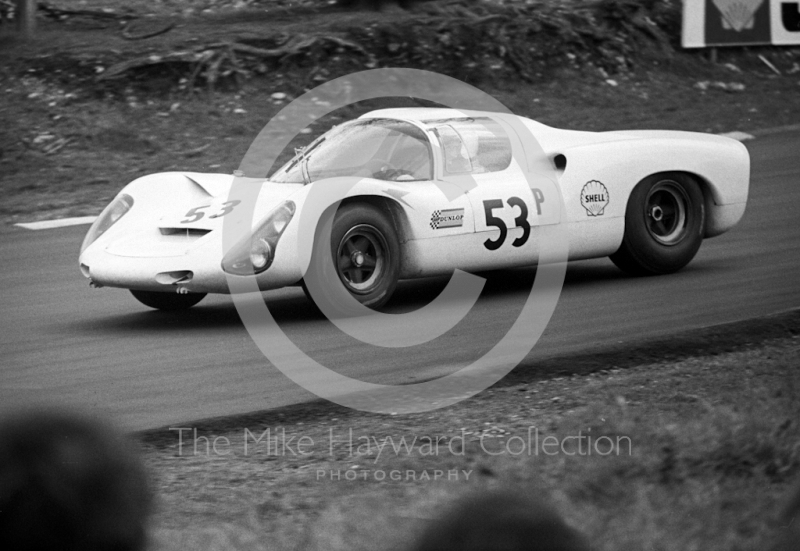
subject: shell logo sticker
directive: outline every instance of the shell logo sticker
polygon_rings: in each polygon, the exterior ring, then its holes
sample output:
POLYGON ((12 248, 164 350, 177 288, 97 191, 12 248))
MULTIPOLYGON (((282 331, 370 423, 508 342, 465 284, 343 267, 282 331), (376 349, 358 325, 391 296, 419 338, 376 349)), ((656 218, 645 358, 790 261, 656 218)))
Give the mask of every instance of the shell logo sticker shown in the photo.
POLYGON ((603 216, 605 207, 609 204, 609 194, 607 189, 601 181, 591 180, 585 184, 581 192, 580 197, 581 205, 586 209, 588 216, 603 216))

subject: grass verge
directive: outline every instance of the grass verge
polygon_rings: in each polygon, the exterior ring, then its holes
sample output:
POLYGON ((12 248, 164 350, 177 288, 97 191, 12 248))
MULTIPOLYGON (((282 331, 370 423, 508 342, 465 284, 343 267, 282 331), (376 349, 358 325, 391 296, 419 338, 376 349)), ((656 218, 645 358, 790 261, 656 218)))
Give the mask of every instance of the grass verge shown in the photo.
POLYGON ((706 342, 704 352, 688 346, 685 354, 658 360, 662 343, 642 344, 631 354, 622 351, 601 353, 595 367, 544 378, 533 373, 515 375, 471 400, 431 413, 395 417, 366 414, 319 403, 237 417, 182 425, 180 448, 177 427, 142 433, 147 461, 155 475, 160 504, 153 531, 156 549, 182 547, 244 549, 402 549, 455 497, 480 488, 512 487, 541 495, 593 541, 597 549, 762 549, 775 535, 776 506, 800 470, 800 369, 800 312, 793 312, 675 337, 676 351, 682 342, 706 342))

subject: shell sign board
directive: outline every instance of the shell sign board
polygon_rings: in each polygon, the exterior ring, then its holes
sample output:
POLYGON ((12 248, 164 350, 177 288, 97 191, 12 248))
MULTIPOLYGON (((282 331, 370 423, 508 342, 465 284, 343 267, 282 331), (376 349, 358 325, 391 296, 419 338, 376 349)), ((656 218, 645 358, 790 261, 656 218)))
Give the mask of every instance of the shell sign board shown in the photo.
POLYGON ((800 45, 800 0, 684 0, 683 15, 682 44, 685 48, 698 47, 766 44, 779 45, 800 45))

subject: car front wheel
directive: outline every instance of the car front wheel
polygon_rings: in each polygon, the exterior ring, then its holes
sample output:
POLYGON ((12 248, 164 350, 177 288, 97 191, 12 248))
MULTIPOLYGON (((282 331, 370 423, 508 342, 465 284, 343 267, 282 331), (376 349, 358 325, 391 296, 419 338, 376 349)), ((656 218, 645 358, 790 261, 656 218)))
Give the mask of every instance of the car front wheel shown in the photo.
MULTIPOLYGON (((351 296, 365 306, 375 309, 384 305, 391 297, 397 285, 400 265, 400 245, 392 222, 386 214, 370 204, 355 203, 342 206, 335 215, 332 226, 330 247, 334 270, 340 282, 351 296)), ((304 281, 303 288, 307 295, 312 298, 304 281)))
POLYGON ((193 293, 179 294, 175 292, 157 292, 149 291, 131 290, 132 295, 140 302, 145 305, 155 309, 171 311, 188 309, 202 300, 206 295, 206 293, 193 293))
POLYGON ((698 184, 689 176, 682 174, 660 174, 647 177, 635 187, 628 200, 625 218, 625 228, 622 246, 610 258, 623 271, 636 275, 654 275, 670 273, 679 270, 689 263, 696 254, 701 244, 705 225, 705 212, 703 194, 698 184))

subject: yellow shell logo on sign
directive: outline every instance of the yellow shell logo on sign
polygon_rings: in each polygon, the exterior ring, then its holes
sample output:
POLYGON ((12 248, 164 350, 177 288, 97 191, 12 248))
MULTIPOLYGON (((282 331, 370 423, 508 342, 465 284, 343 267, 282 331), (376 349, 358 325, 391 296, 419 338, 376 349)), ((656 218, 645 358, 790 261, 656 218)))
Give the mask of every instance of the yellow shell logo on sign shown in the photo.
POLYGON ((798 10, 799 1, 777 0, 683 0, 682 43, 683 47, 704 47, 752 45, 759 44, 788 45, 800 44, 800 27, 800 14, 798 10))
POLYGON ((581 205, 586 209, 588 216, 600 216, 604 214, 604 210, 609 202, 609 195, 605 185, 595 179, 586 183, 581 192, 581 205))
POLYGON ((721 24, 724 29, 732 29, 739 32, 745 29, 752 29, 754 25, 754 16, 759 7, 763 4, 764 0, 713 0, 714 5, 718 8, 721 14, 722 18, 721 24))

